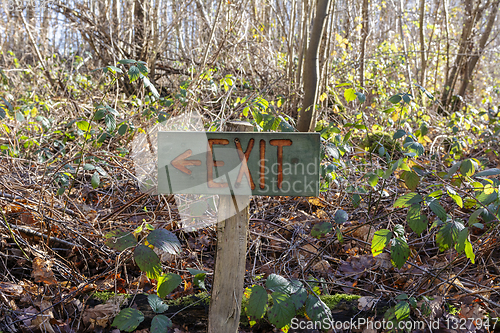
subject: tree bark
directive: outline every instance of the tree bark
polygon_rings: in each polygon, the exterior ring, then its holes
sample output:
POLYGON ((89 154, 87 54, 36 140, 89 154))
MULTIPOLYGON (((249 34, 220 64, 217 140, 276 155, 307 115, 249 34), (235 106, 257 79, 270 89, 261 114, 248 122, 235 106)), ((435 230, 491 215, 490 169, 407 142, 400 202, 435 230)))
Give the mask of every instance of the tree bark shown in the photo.
POLYGON ((319 63, 318 56, 319 50, 327 15, 331 0, 318 0, 318 2, 309 45, 306 56, 304 66, 304 74, 303 78, 304 84, 304 91, 305 93, 301 113, 300 111, 297 129, 302 132, 314 131, 316 123, 316 112, 315 107, 319 83, 319 63))
MULTIPOLYGON (((359 76, 360 86, 364 88, 365 84, 364 82, 365 62, 366 45, 366 41, 370 32, 369 23, 369 0, 363 0, 362 9, 362 26, 361 35, 362 33, 360 52, 360 57, 359 76)), ((420 0, 423 1, 425 0, 420 0)))

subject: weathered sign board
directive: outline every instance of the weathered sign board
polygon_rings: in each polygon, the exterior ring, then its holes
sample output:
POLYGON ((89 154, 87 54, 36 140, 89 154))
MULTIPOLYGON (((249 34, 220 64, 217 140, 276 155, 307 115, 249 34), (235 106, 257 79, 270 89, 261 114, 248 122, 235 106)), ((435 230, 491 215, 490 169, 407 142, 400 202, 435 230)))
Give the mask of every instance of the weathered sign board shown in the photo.
POLYGON ((158 192, 167 194, 204 194, 237 195, 296 196, 319 196, 320 133, 279 133, 245 132, 158 132, 158 192))

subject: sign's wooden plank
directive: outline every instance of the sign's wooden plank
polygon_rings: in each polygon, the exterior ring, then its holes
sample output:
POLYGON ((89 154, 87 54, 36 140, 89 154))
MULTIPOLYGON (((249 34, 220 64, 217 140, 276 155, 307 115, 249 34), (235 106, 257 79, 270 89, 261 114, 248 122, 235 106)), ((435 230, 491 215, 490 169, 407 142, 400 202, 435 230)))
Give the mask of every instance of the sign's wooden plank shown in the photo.
POLYGON ((293 196, 319 196, 320 135, 316 133, 273 133, 251 132, 158 132, 158 193, 197 194, 293 196))

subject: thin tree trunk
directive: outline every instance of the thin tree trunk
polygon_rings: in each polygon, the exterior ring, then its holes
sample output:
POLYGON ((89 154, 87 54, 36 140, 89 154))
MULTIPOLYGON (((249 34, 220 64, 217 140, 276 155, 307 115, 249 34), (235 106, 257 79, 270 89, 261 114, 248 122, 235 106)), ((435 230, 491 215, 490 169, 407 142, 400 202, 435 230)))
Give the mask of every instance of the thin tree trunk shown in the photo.
POLYGON ((426 55, 425 38, 424 34, 425 32, 425 0, 420 0, 420 4, 419 25, 420 49, 420 59, 421 65, 419 82, 422 87, 425 87, 426 75, 427 59, 426 55))
POLYGON ((308 48, 304 65, 304 90, 305 92, 302 109, 300 113, 297 128, 301 132, 306 132, 314 130, 316 123, 316 111, 315 107, 319 83, 319 62, 318 55, 327 15, 331 0, 318 0, 315 17, 311 34, 310 43, 308 48))
MULTIPOLYGON (((360 57, 359 76, 360 86, 364 88, 365 87, 364 78, 365 66, 365 62, 366 42, 370 32, 369 21, 369 0, 363 0, 362 7, 362 28, 361 33, 362 35, 360 49, 360 57)), ((420 0, 423 1, 425 0, 420 0)))

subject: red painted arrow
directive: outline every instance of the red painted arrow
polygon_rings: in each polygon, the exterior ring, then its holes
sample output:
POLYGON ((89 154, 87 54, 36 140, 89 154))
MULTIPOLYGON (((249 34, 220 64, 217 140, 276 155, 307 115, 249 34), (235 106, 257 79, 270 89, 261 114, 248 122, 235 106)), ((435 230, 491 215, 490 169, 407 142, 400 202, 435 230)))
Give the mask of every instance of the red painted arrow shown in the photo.
POLYGON ((185 167, 187 166, 197 166, 201 165, 201 161, 199 160, 185 160, 188 158, 192 155, 192 150, 189 149, 175 158, 175 159, 170 162, 172 166, 180 171, 189 175, 193 172, 185 167))

